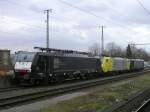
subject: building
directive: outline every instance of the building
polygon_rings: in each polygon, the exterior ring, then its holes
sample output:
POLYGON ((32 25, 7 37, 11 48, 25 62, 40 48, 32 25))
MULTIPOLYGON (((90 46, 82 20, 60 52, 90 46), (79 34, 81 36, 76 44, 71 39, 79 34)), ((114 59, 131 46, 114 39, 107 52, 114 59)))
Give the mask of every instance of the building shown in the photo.
POLYGON ((0 76, 4 76, 10 74, 11 71, 12 73, 13 69, 10 55, 10 50, 4 50, 0 49, 0 76))

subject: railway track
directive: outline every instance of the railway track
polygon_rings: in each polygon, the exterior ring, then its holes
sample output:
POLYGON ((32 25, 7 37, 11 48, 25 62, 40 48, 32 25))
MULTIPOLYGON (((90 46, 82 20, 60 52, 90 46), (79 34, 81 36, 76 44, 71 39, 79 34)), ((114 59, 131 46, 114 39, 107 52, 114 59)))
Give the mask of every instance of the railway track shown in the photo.
POLYGON ((135 94, 129 98, 124 101, 119 103, 112 106, 112 108, 102 111, 105 112, 150 112, 150 87, 145 89, 141 91, 140 91, 136 94, 135 94))
POLYGON ((149 99, 143 103, 140 107, 141 108, 139 108, 134 112, 150 112, 150 99, 149 99))
POLYGON ((0 89, 0 93, 10 91, 19 90, 24 88, 21 87, 11 87, 7 88, 2 88, 0 89))
POLYGON ((22 90, 15 91, 10 93, 11 92, 6 92, 0 93, 0 109, 5 109, 3 108, 14 106, 20 104, 25 104, 23 103, 28 102, 38 100, 41 98, 51 96, 56 95, 67 92, 80 89, 89 87, 93 86, 100 85, 108 83, 126 79, 138 76, 142 74, 150 72, 149 70, 147 71, 138 72, 134 73, 130 73, 116 76, 107 77, 100 79, 96 79, 90 80, 79 82, 69 84, 65 84, 57 86, 46 87, 34 88, 33 90, 33 88, 22 90))

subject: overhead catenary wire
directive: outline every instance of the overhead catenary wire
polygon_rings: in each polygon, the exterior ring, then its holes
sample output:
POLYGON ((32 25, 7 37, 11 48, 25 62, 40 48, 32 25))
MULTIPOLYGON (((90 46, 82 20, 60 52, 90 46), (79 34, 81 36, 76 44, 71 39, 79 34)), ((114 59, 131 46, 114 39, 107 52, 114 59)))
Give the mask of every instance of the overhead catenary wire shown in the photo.
MULTIPOLYGON (((117 25, 122 27, 125 28, 130 31, 133 30, 135 32, 134 30, 130 28, 125 25, 118 23, 112 21, 104 17, 100 16, 98 16, 94 13, 86 10, 78 7, 69 3, 62 0, 57 0, 60 2, 64 4, 68 5, 81 11, 85 13, 87 13, 91 15, 97 17, 95 18, 104 19, 102 20, 106 21, 110 23, 117 24, 117 25)), ((31 25, 26 23, 21 23, 19 24, 24 24, 24 25, 33 27, 38 29, 42 28, 41 29, 45 28, 40 26, 35 25, 31 25)), ((20 6, 26 8, 24 5, 17 3, 13 1, 5 0, 7 2, 11 4, 20 6)), ((27 9, 36 13, 38 13, 28 8, 27 9)), ((12 21, 15 22, 17 21, 12 21)))
MULTIPOLYGON (((118 13, 120 17, 121 14, 121 17, 128 17, 128 15, 124 13, 123 13, 115 7, 113 6, 109 6, 111 5, 107 6, 109 5, 105 3, 107 2, 102 2, 108 7, 110 7, 108 8, 112 10, 110 11, 116 13, 114 14, 118 13)), ((100 0, 95 0, 98 1, 100 0)))
MULTIPOLYGON (((129 31, 136 33, 139 33, 133 29, 130 28, 125 25, 118 23, 112 21, 104 17, 100 16, 98 16, 94 13, 90 11, 88 11, 84 9, 77 6, 76 6, 64 1, 65 0, 57 0, 60 2, 71 7, 79 10, 83 12, 96 17, 96 18, 103 19, 105 21, 118 25, 122 27, 123 28, 125 28, 129 31)), ((150 15, 150 11, 147 10, 149 13, 150 15)), ((139 1, 140 0, 138 0, 138 1, 139 1)), ((146 8, 145 7, 145 9, 146 9, 146 8)), ((126 34, 125 33, 125 35, 126 35, 126 34)))
POLYGON ((146 13, 150 15, 150 11, 146 8, 140 0, 136 0, 139 4, 145 11, 146 13))
MULTIPOLYGON (((3 2, 6 2, 10 4, 19 6, 20 7, 28 10, 37 14, 40 14, 40 12, 32 10, 33 9, 28 8, 22 4, 15 2, 11 0, 12 1, 8 0, 3 0, 3 2)), ((42 15, 42 12, 41 13, 42 15)))
MULTIPOLYGON (((14 20, 10 20, 14 23, 18 23, 26 26, 31 28, 32 27, 33 28, 40 29, 44 29, 46 28, 38 25, 35 25, 27 23, 23 23, 20 21, 14 20)), ((24 8, 29 10, 35 13, 38 13, 37 11, 34 11, 28 8, 21 4, 14 2, 15 1, 4 0, 4 2, 11 3, 9 4, 16 5, 21 7, 25 7, 24 8)), ((3 19, 5 23, 5 16, 3 19)), ((41 13, 42 15, 42 10, 41 13)), ((40 14, 40 11, 39 13, 40 14)))
MULTIPOLYGON (((43 14, 41 9, 38 10, 40 11, 35 11, 29 8, 28 8, 22 4, 12 1, 8 0, 4 0, 4 2, 11 3, 9 4, 20 6, 20 7, 30 11, 36 14, 43 14)), ((58 18, 50 15, 51 18, 54 19, 60 20, 62 18, 58 18)))
MULTIPOLYGON (((132 29, 125 25, 111 21, 111 20, 101 16, 99 16, 94 13, 90 11, 88 11, 85 9, 79 7, 75 5, 73 5, 70 3, 66 2, 63 0, 58 0, 59 2, 73 8, 85 13, 93 16, 99 19, 99 20, 103 20, 108 22, 111 23, 112 23, 123 28, 124 29, 125 29, 133 33, 134 32, 135 33, 139 33, 137 32, 133 29, 132 29)), ((126 33, 124 34, 128 37, 129 37, 126 33)))
POLYGON ((111 20, 101 16, 99 16, 94 13, 90 11, 88 11, 84 9, 77 6, 76 6, 64 1, 65 0, 57 0, 60 2, 71 7, 79 10, 90 15, 94 16, 99 19, 103 20, 116 25, 127 29, 128 30, 133 32, 137 32, 136 31, 130 28, 125 25, 111 21, 111 20))
POLYGON ((132 45, 150 45, 150 43, 136 43, 138 44, 134 43, 129 44, 132 45))
MULTIPOLYGON (((1 34, 4 33, 6 35, 16 35, 14 36, 19 35, 20 35, 28 37, 36 37, 30 34, 17 33, 5 31, 0 30, 1 34)), ((42 36, 42 35, 41 34, 41 36, 42 36)))
POLYGON ((4 17, 1 21, 2 21, 6 23, 11 22, 24 25, 25 26, 29 28, 39 29, 41 29, 39 30, 44 29, 44 27, 36 25, 32 25, 27 23, 20 22, 16 20, 6 21, 4 17))
MULTIPOLYGON (((77 6, 71 4, 62 0, 57 0, 60 1, 62 3, 77 9, 81 11, 96 17, 100 19, 104 19, 103 20, 108 22, 111 23, 115 24, 127 29, 128 30, 134 32, 132 31, 136 32, 136 31, 123 24, 117 23, 113 21, 110 20, 110 19, 100 16, 99 16, 94 13, 90 11, 88 11, 84 9, 77 6)), ((24 24, 24 25, 33 27, 34 28, 40 29, 44 29, 44 27, 40 27, 36 25, 32 25, 25 23, 21 23, 19 24, 24 24)), ((27 8, 27 7, 21 4, 21 6, 20 4, 13 1, 7 0, 5 0, 5 1, 15 5, 19 5, 22 7, 23 6, 25 8, 27 8)), ((32 11, 36 13, 38 13, 34 11, 28 8, 31 12, 32 11)), ((13 22, 15 22, 14 20, 13 22)))

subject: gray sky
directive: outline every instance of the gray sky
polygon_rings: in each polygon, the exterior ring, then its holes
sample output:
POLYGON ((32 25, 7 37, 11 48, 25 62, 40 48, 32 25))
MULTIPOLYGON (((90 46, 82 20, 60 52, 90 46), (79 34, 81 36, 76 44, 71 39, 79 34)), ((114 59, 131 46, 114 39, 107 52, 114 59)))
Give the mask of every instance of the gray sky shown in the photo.
MULTIPOLYGON (((146 12, 140 5, 137 0, 0 0, 0 48, 15 50, 31 50, 35 46, 41 46, 45 47, 45 39, 46 41, 45 32, 45 22, 46 16, 43 12, 44 9, 53 9, 53 11, 50 15, 50 47, 57 48, 69 49, 80 50, 87 50, 89 45, 90 47, 94 43, 100 43, 101 33, 101 29, 98 27, 102 25, 107 26, 104 30, 105 44, 110 42, 114 42, 123 47, 127 46, 128 42, 143 43, 150 43, 150 13, 146 12)), ((146 0, 140 0, 148 11, 150 11, 150 1, 146 0)), ((140 48, 145 48, 148 50, 150 46, 140 46, 140 48)))

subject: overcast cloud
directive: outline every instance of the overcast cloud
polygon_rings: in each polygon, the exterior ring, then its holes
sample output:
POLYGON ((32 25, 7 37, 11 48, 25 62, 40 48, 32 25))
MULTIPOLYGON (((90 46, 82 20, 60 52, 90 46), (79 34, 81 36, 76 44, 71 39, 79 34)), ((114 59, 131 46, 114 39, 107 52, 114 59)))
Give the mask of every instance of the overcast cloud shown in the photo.
MULTIPOLYGON (((46 41, 45 32, 45 22, 46 16, 43 12, 44 9, 53 9, 52 14, 50 14, 50 47, 54 48, 58 48, 79 50, 83 50, 87 51, 88 47, 95 43, 100 43, 101 33, 101 29, 98 27, 103 25, 107 27, 104 29, 105 45, 110 42, 114 42, 123 47, 127 46, 128 42, 141 43, 150 43, 150 15, 140 6, 136 0, 76 0, 0 0, 0 49, 10 49, 14 51, 17 50, 31 50, 35 46, 40 46, 45 47, 45 39, 46 41), (64 3, 65 1, 72 6, 70 6, 64 3), (81 9, 74 8, 76 7, 81 9), (86 11, 84 12, 80 10, 86 11)), ((150 11, 150 1, 146 0, 140 0, 146 8, 150 11)), ((148 50, 150 46, 140 46, 140 48, 144 48, 148 50)))

